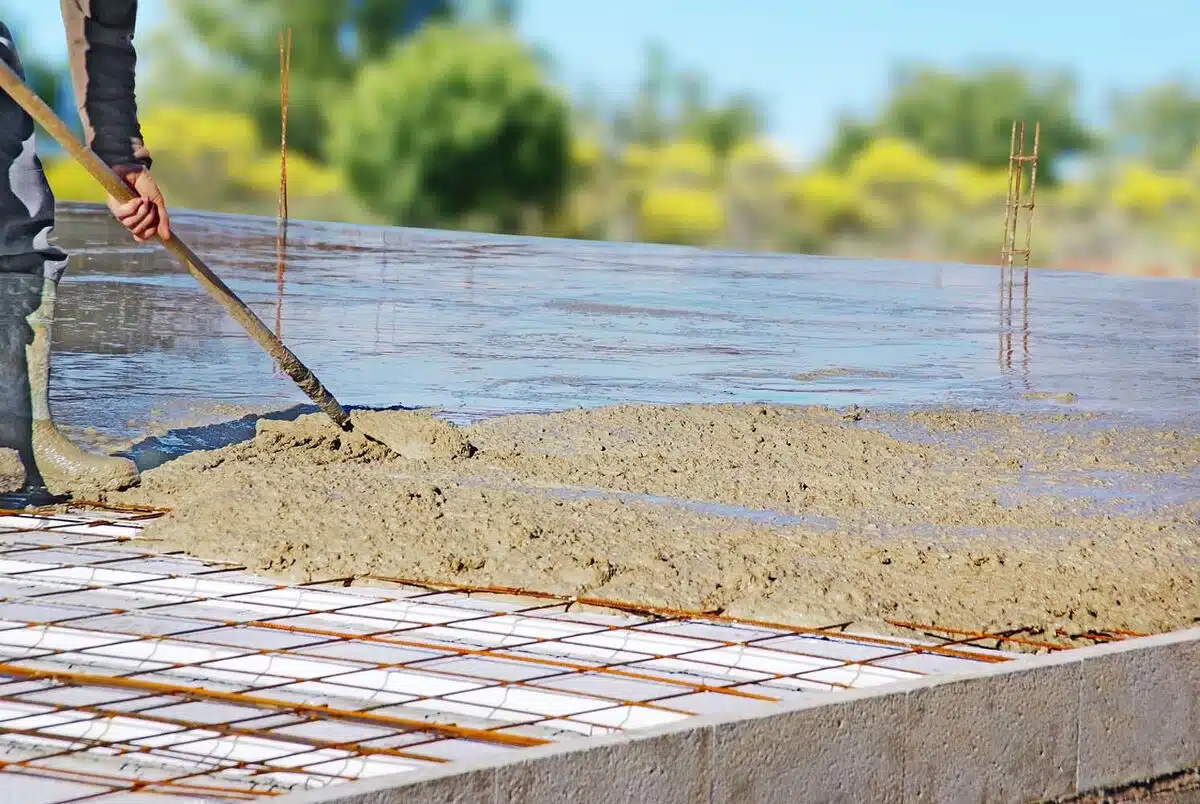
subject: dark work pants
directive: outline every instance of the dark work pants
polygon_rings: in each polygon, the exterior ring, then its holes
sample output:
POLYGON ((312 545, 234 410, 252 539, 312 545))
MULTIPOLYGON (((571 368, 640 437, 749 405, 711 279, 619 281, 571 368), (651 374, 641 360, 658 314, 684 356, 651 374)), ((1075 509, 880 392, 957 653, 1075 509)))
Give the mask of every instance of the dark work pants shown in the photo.
MULTIPOLYGON (((33 466, 30 441, 31 403, 26 361, 26 346, 32 341, 32 330, 26 318, 40 307, 44 278, 58 281, 66 267, 67 255, 50 244, 49 239, 54 223, 54 198, 35 150, 35 131, 33 121, 7 94, 0 92, 0 447, 17 449, 28 468, 33 466)), ((8 28, 0 22, 0 58, 24 78, 23 71, 8 28)))

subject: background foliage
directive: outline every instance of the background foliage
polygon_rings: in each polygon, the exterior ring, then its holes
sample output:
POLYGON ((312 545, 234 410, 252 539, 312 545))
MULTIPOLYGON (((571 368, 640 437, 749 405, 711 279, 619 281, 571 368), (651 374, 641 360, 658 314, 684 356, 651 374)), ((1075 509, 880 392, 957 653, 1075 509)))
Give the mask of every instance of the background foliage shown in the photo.
MULTIPOLYGON (((1179 80, 1113 96, 1106 126, 1087 125, 1077 110, 1077 88, 1069 73, 1035 74, 999 64, 956 73, 920 63, 897 66, 888 96, 873 115, 843 116, 820 158, 798 165, 763 136, 770 111, 749 92, 716 97, 704 72, 674 63, 660 45, 646 48, 640 84, 629 99, 607 105, 585 90, 569 98, 552 80, 552 57, 520 42, 511 26, 520 8, 507 0, 171 0, 172 21, 155 35, 138 34, 162 68, 139 88, 146 135, 171 202, 176 206, 273 214, 278 183, 279 93, 278 32, 291 25, 294 38, 289 114, 289 185, 292 216, 595 238, 629 239, 755 249, 984 261, 998 259, 1012 120, 1041 121, 1036 262, 1200 273, 1200 89, 1179 80)), ((32 83, 62 111, 72 106, 62 66, 25 54, 32 83)), ((60 199, 95 199, 98 195, 78 169, 52 157, 46 165, 60 199)))

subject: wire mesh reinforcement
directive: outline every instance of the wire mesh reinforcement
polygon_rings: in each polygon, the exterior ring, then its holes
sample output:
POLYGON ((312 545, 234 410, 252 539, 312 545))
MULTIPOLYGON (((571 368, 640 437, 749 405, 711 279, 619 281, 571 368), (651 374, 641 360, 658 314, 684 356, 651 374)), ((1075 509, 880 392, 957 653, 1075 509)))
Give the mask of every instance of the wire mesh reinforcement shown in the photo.
POLYGON ((42 514, 0 513, 0 788, 24 804, 94 800, 110 803, 172 796, 198 800, 247 800, 522 749, 528 746, 656 726, 708 713, 737 713, 838 689, 867 687, 1009 659, 983 645, 997 634, 950 634, 940 642, 849 634, 843 625, 817 629, 502 588, 480 589, 381 578, 364 588, 344 579, 287 586, 226 566, 140 548, 140 525, 159 513, 140 509, 42 514))

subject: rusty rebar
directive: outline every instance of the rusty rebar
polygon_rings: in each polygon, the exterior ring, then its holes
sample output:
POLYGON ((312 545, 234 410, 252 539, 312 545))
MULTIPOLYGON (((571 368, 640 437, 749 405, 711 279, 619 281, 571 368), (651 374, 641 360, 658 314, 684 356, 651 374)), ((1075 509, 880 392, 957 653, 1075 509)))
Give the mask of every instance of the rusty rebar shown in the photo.
POLYGON ((280 104, 281 126, 280 155, 280 184, 277 204, 276 267, 277 298, 275 313, 275 332, 277 337, 282 337, 282 308, 284 292, 284 276, 286 269, 287 232, 289 215, 288 204, 287 169, 287 132, 292 44, 292 28, 288 27, 285 32, 281 31, 279 35, 280 61, 280 104))
POLYGON ((528 747, 546 744, 548 740, 387 715, 365 710, 359 711, 302 703, 237 692, 229 692, 126 677, 29 667, 6 662, 0 664, 0 676, 51 681, 62 683, 172 695, 196 701, 213 701, 260 709, 309 714, 326 719, 377 725, 407 732, 427 732, 453 738, 518 747, 528 747))
POLYGON ((1071 646, 1018 636, 1018 634, 1029 632, 1029 628, 1017 628, 995 633, 954 628, 929 624, 923 624, 898 620, 886 619, 887 624, 897 627, 934 633, 941 633, 967 638, 973 641, 990 641, 1005 642, 1057 651, 1066 650, 1071 646))
POLYGON ((713 622, 734 625, 739 625, 779 631, 787 635, 808 635, 837 640, 850 640, 872 645, 909 648, 916 653, 927 652, 992 662, 1008 661, 1008 657, 981 656, 964 652, 946 652, 935 646, 914 646, 882 636, 851 634, 839 631, 830 632, 819 629, 714 613, 591 597, 569 597, 515 587, 497 586, 474 586, 372 575, 367 577, 373 580, 422 588, 469 593, 486 593, 558 600, 564 604, 575 604, 635 614, 713 622))
POLYGON ((0 761, 0 772, 14 772, 28 777, 58 780, 73 780, 96 786, 105 786, 110 789, 96 794, 71 799, 72 803, 117 792, 144 792, 171 795, 187 794, 191 797, 199 793, 210 799, 215 795, 218 799, 253 800, 259 797, 280 795, 280 791, 256 791, 226 786, 187 784, 173 784, 173 778, 158 780, 145 780, 134 777, 121 777, 89 771, 75 770, 68 772, 51 768, 30 767, 19 762, 0 761))
POLYGON ((1032 224, 1034 211, 1036 203, 1036 183, 1040 143, 1040 121, 1036 121, 1035 126, 1032 157, 1030 161, 1031 166, 1030 189, 1030 197, 1026 209, 1026 227, 1025 248, 1024 252, 1026 273, 1026 284, 1028 280, 1028 269, 1030 265, 1032 224))
MULTIPOLYGON (((43 562, 14 567, 10 577, 34 579, 71 566, 81 569, 68 580, 48 577, 49 587, 34 587, 0 602, 56 601, 54 596, 120 589, 158 594, 123 609, 105 609, 103 602, 46 622, 14 623, 0 631, 42 630, 26 654, 0 665, 0 701, 35 705, 57 718, 46 728, 11 720, 16 737, 47 740, 41 756, 0 764, 0 769, 70 778, 73 771, 46 767, 52 760, 92 752, 133 759, 140 755, 199 756, 202 763, 161 777, 115 777, 99 785, 117 790, 169 794, 223 781, 225 773, 247 787, 225 797, 269 795, 293 782, 274 774, 319 775, 318 783, 341 781, 359 774, 309 752, 345 752, 348 760, 369 758, 439 762, 436 743, 452 739, 480 740, 514 748, 550 742, 512 729, 552 727, 557 718, 638 708, 688 716, 696 713, 688 698, 700 692, 761 701, 779 700, 770 687, 838 689, 858 686, 857 679, 826 675, 873 670, 920 676, 927 670, 894 666, 897 657, 931 654, 982 662, 1005 662, 1013 658, 982 647, 995 641, 1059 648, 1021 635, 1026 629, 989 633, 894 621, 892 625, 945 635, 937 646, 843 632, 850 622, 813 628, 589 597, 572 597, 501 586, 479 587, 382 577, 373 579, 405 586, 403 593, 306 600, 255 598, 269 591, 329 593, 348 579, 329 579, 301 584, 248 583, 207 590, 199 586, 173 588, 165 602, 154 586, 166 579, 207 579, 242 569, 215 564, 194 573, 146 572, 138 578, 119 576, 106 583, 98 571, 157 556, 141 551, 116 556, 102 551, 78 563, 43 562), (455 693, 412 689, 413 699, 398 702, 374 698, 334 707, 302 702, 283 692, 295 684, 316 683, 370 691, 377 685, 356 686, 346 674, 394 670, 440 674, 490 691, 559 689, 557 682, 594 674, 660 685, 634 694, 564 687, 588 696, 587 706, 568 716, 518 701, 474 703, 512 711, 502 726, 481 729, 403 717, 405 704, 418 700, 425 707, 455 693), (683 642, 666 647, 621 645, 630 654, 598 658, 555 655, 557 647, 583 637, 619 639, 660 634, 670 638, 676 626, 706 622, 756 629, 750 634, 676 635, 683 642), (441 597, 478 594, 521 598, 499 606, 463 607, 463 612, 418 626, 426 618, 372 610, 376 605, 457 605, 441 597), (113 614, 166 612, 177 605, 190 607, 179 623, 163 630, 115 631, 98 620, 113 614), (280 742, 270 753, 239 759, 194 744, 204 730, 229 740, 260 738, 280 742), (164 732, 145 746, 121 733, 91 730, 82 739, 69 736, 92 720, 103 726, 118 718, 141 719, 164 732), (878 648, 865 658, 844 660, 801 642, 777 646, 776 639, 802 637, 847 641, 878 648), (92 671, 66 666, 81 649, 93 655, 137 655, 155 665, 92 671), (755 667, 749 680, 735 671, 745 663, 704 654, 714 649, 797 660, 797 667, 755 667), (188 701, 242 706, 246 714, 218 722, 196 719, 177 707, 188 701), (92 699, 79 703, 29 694, 70 687, 121 690, 112 700, 92 699), (531 669, 516 675, 445 663, 459 657, 522 664, 531 669), (334 736, 309 726, 326 721, 357 722, 387 734, 334 736), (365 647, 362 654, 342 648, 359 644, 418 650, 423 657, 382 662, 365 647), (637 615, 640 621, 615 623, 567 613, 575 604, 637 615), (341 667, 288 670, 276 665, 276 658, 332 661, 341 667), (546 634, 518 627, 548 621, 576 624, 565 633, 546 634), (60 634, 111 636, 86 648, 57 641, 60 634), (193 671, 222 673, 214 685, 162 675, 193 671), (333 627, 311 619, 337 615, 355 617, 358 624, 333 627), (210 651, 186 662, 166 653, 175 647, 210 651), (649 668, 662 661, 686 662, 681 676, 649 668), (235 604, 231 613, 196 609, 194 603, 235 604), (267 630, 295 637, 279 648, 265 638, 267 630), (501 630, 519 638, 492 643, 499 624, 512 622, 501 630), (270 670, 237 662, 257 657, 271 664, 270 670), (257 727, 265 715, 274 715, 269 726, 257 727), (32 690, 26 681, 45 682, 32 690)), ((115 545, 129 540, 121 534, 94 540, 81 530, 64 544, 115 545)), ((132 511, 97 520, 140 529, 132 520, 158 512, 132 511)), ((1106 632, 1087 635, 1098 641, 1121 639, 1125 634, 1106 632)), ((82 524, 59 514, 50 529, 82 524)), ((17 552, 39 549, 22 543, 17 552)), ((577 723, 605 722, 581 717, 577 723)), ((621 722, 603 728, 629 728, 621 722)))
POLYGON ((1014 161, 1016 154, 1017 122, 1013 121, 1010 139, 1010 150, 1008 166, 1008 186, 1005 204, 1005 211, 1004 232, 1002 244, 1000 266, 1003 274, 1003 269, 1010 260, 1009 245, 1010 233, 1012 226, 1012 218, 1014 213, 1013 184, 1013 178, 1014 161))

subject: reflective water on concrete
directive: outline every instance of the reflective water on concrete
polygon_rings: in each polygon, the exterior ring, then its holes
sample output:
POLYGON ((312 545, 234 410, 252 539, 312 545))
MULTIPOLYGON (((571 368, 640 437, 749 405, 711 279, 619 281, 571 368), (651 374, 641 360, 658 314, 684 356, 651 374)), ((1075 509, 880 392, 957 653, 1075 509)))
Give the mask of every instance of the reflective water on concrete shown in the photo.
MULTIPOLYGON (((179 213, 175 225, 182 236, 255 310, 319 376, 344 405, 433 405, 463 416, 625 402, 765 402, 874 406, 941 403, 1013 410, 1093 410, 1178 422, 1200 413, 1200 282, 1033 270, 1026 287, 1020 270, 1006 293, 994 268, 786 256, 742 255, 643 245, 575 242, 292 222, 285 275, 277 277, 273 220, 179 213), (1037 396, 1075 394, 1069 404, 1037 396)), ((99 208, 69 206, 60 217, 57 240, 76 256, 60 293, 51 397, 60 422, 123 438, 139 437, 152 421, 229 420, 215 405, 279 408, 308 401, 179 266, 157 247, 137 247, 99 208)))

